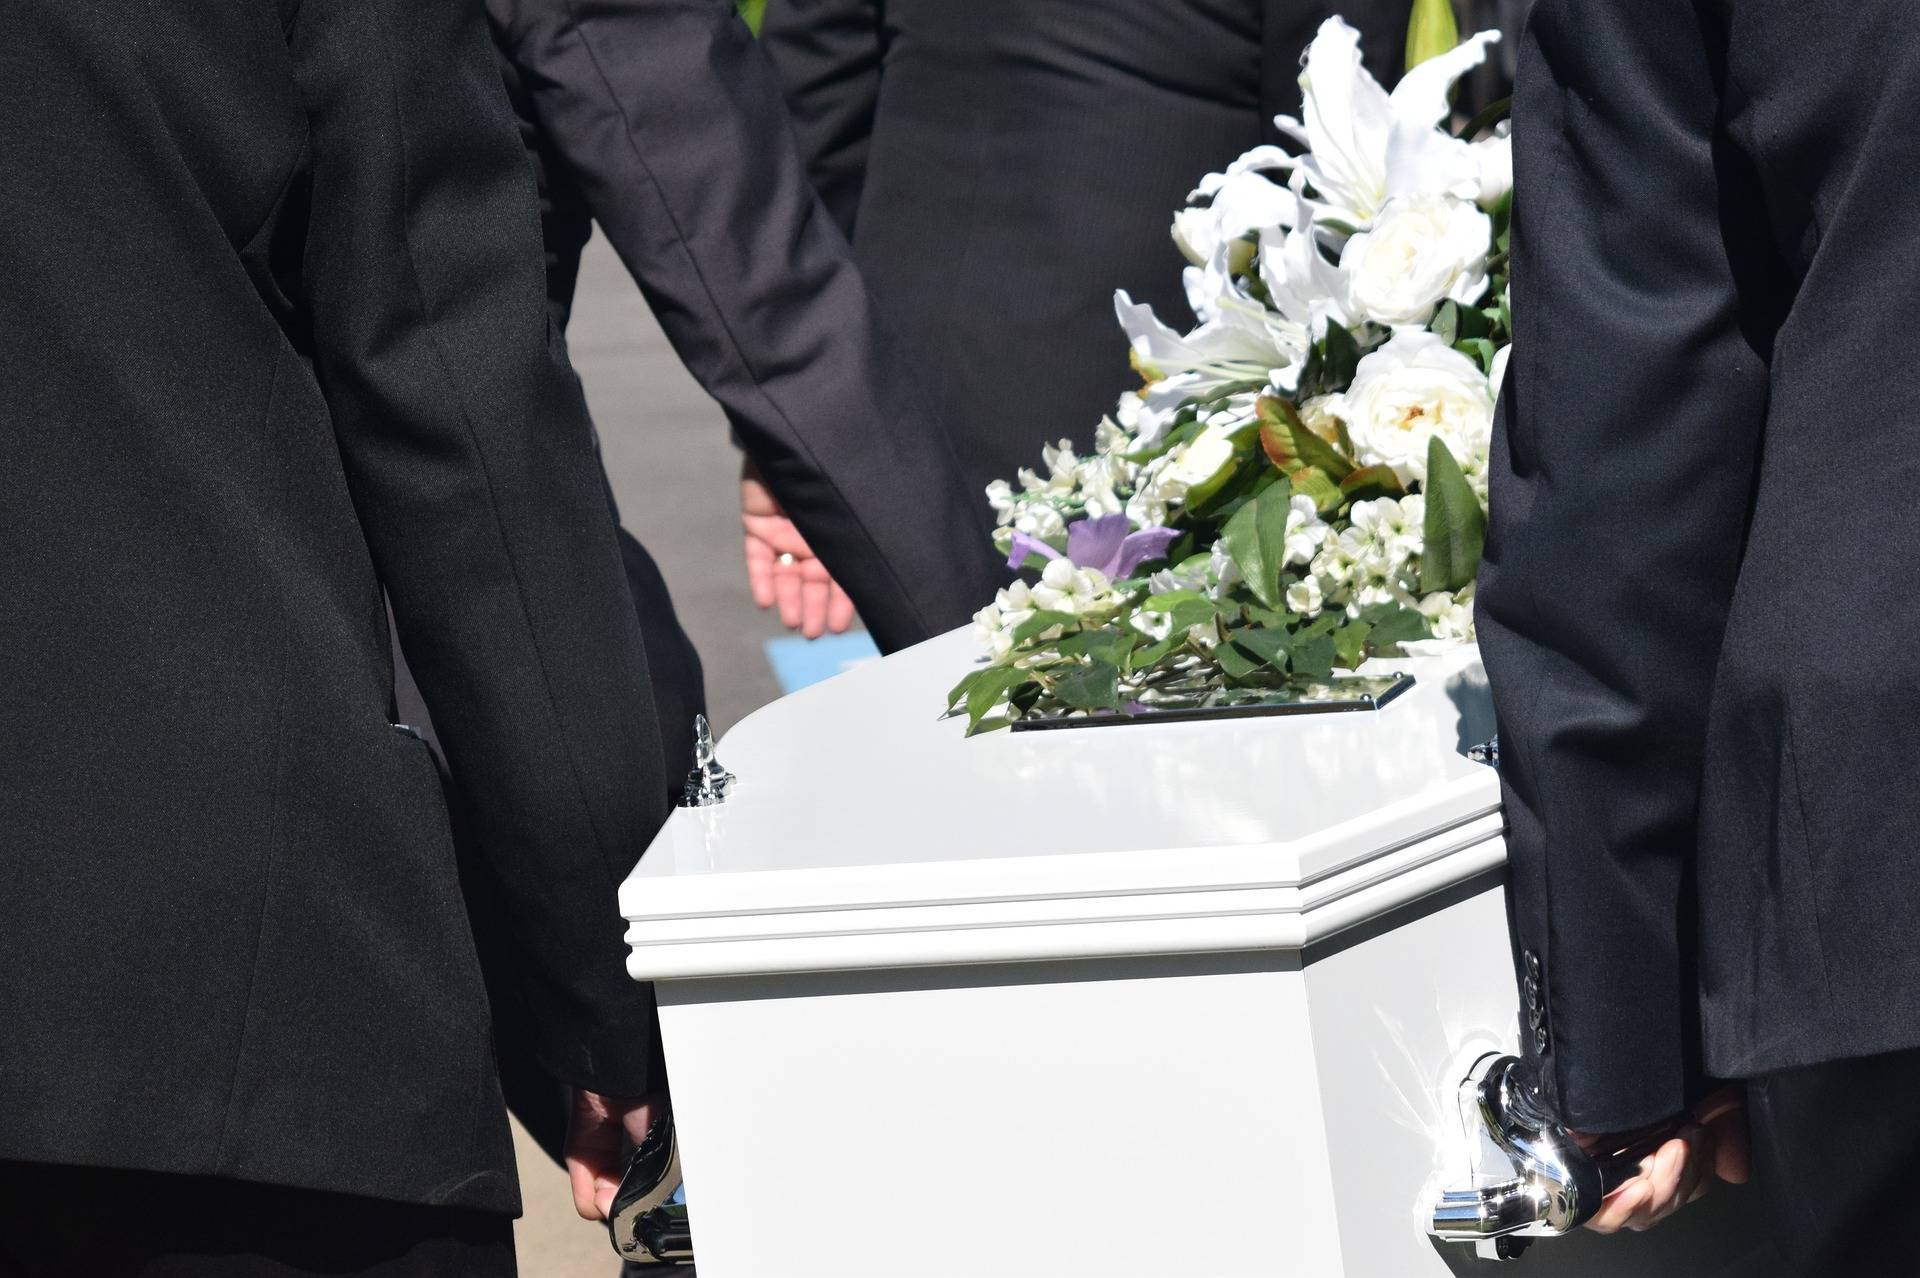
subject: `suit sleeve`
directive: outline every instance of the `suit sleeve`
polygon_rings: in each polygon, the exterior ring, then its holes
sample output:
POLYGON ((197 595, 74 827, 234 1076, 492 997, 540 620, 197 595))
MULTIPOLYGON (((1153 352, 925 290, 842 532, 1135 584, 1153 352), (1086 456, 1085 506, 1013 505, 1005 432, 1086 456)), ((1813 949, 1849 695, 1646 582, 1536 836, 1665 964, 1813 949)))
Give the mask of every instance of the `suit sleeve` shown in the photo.
POLYGON ((854 234, 881 87, 884 46, 879 0, 768 0, 759 33, 790 111, 799 148, 814 187, 841 230, 851 240, 854 234))
POLYGON ((508 115, 480 8, 463 0, 305 0, 288 38, 309 116, 311 211, 304 269, 315 368, 333 416, 342 462, 376 568, 390 596, 411 665, 469 803, 474 835, 504 889, 507 926, 528 971, 542 1063, 560 1080, 612 1094, 641 1094, 655 1081, 651 990, 628 979, 616 889, 665 818, 665 785, 639 632, 627 593, 584 403, 549 333, 535 196, 527 162, 508 115))
POLYGON ((1661 0, 1554 0, 1537 6, 1522 45, 1515 129, 1517 194, 1512 273, 1516 335, 1493 444, 1490 536, 1479 589, 1479 633, 1498 713, 1509 829, 1511 899, 1526 1043, 1571 1125, 1595 1131, 1624 1130, 1682 1110, 1700 1087, 1691 872, 1708 709, 1745 534, 1767 394, 1766 337, 1743 326, 1750 260, 1723 230, 1733 163, 1719 123, 1719 47, 1692 4, 1661 0))
POLYGON ((738 437, 807 539, 848 592, 882 648, 898 648, 964 622, 996 586, 983 497, 964 491, 946 432, 919 391, 840 235, 810 190, 767 59, 728 0, 494 0, 495 32, 523 73, 540 123, 578 180, 596 219, 639 284, 682 361, 728 412, 738 437))

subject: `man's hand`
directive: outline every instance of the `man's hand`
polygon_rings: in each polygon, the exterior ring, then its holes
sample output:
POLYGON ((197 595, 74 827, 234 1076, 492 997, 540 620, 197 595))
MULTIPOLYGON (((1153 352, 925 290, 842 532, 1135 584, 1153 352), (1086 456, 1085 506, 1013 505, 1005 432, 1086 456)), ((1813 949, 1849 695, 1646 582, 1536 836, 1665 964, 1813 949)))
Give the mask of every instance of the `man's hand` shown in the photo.
POLYGON ((613 1098, 582 1090, 575 1090, 564 1154, 577 1213, 586 1220, 606 1220, 624 1171, 626 1150, 641 1143, 655 1118, 666 1110, 666 1097, 661 1092, 635 1099, 613 1098))
POLYGON ((1640 1173, 1610 1194, 1586 1227, 1601 1233, 1612 1233, 1624 1228, 1642 1232, 1706 1193, 1715 1178, 1735 1184, 1746 1182, 1749 1172, 1749 1132, 1744 1089, 1736 1085, 1718 1091, 1694 1108, 1692 1123, 1642 1161, 1640 1173))
POLYGON ((837 634, 847 632, 855 617, 854 605, 812 551, 750 464, 743 468, 741 490, 747 572, 754 601, 762 609, 777 605, 782 623, 812 640, 828 632, 837 634))

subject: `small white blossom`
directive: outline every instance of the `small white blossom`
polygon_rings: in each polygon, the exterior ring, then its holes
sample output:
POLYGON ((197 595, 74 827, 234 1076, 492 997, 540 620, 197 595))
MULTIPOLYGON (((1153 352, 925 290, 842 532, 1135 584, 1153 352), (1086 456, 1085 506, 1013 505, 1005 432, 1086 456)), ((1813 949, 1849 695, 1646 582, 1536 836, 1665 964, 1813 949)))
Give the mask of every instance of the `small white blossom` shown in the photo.
POLYGON ((987 651, 994 664, 1005 664, 1012 656, 1012 633, 1021 624, 1033 616, 1035 610, 1030 589, 1025 582, 1017 582, 997 592, 995 600, 974 614, 974 638, 987 651))
POLYGON ((1046 502, 1032 502, 1022 506, 1012 521, 1013 530, 1025 533, 1037 539, 1051 542, 1065 536, 1066 520, 1058 509, 1046 502))
POLYGON ((1319 580, 1316 576, 1309 575, 1289 585, 1285 593, 1286 605, 1290 611, 1308 618, 1316 616, 1324 609, 1325 600, 1319 580))
POLYGON ((1131 626, 1155 642, 1159 642, 1167 638, 1171 632, 1172 624, 1171 614, 1163 612, 1143 609, 1134 613, 1128 621, 1131 626))
POLYGON ((1286 523, 1284 565, 1309 564, 1330 535, 1331 528, 1319 515, 1314 498, 1298 494, 1291 498, 1286 523))
POLYGON ((1417 494, 1398 499, 1384 498, 1355 503, 1350 512, 1351 524, 1396 568, 1421 551, 1424 540, 1424 498, 1417 494))
POLYGON ((1032 605, 1040 610, 1079 615, 1110 606, 1114 601, 1108 579, 1099 570, 1077 567, 1064 558, 1048 562, 1037 585, 1031 589, 1032 605))
POLYGON ((1434 639, 1456 642, 1471 640, 1474 635, 1474 621, 1473 606, 1474 586, 1470 584, 1457 593, 1437 592, 1428 595, 1419 601, 1417 608, 1427 619, 1434 639))

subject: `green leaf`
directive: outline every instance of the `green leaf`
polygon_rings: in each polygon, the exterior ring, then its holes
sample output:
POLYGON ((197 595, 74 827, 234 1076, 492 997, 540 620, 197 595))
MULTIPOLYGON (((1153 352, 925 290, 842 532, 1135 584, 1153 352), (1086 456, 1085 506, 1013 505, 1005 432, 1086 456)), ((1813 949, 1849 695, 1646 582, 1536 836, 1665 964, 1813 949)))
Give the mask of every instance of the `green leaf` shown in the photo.
POLYGON ((1206 623, 1216 615, 1216 605, 1206 596, 1194 590, 1177 590, 1148 598, 1142 606, 1143 611, 1167 615, 1172 628, 1171 635, 1183 636, 1189 627, 1206 623))
POLYGON ((1221 535, 1221 543, 1240 571, 1251 592, 1262 604, 1277 608, 1283 606, 1284 592, 1281 580, 1285 557, 1285 544, 1292 491, 1276 484, 1240 508, 1226 524, 1221 535))
POLYGON ((1460 308, 1457 331, 1457 342, 1488 337, 1492 330, 1492 322, 1487 313, 1476 305, 1460 308))
POLYGON ((955 707, 972 687, 976 684, 988 668, 972 670, 957 683, 947 698, 946 705, 951 709, 955 707))
POLYGON ((1385 497, 1397 498, 1405 495, 1405 488, 1392 468, 1384 465, 1374 465, 1352 471, 1339 484, 1345 501, 1359 501, 1385 497))
POLYGON ((1367 641, 1374 627, 1364 621, 1354 620, 1336 630, 1331 637, 1335 652, 1336 664, 1342 669, 1355 669, 1365 657, 1367 641))
POLYGON ((1350 331, 1336 321, 1329 320, 1327 333, 1324 340, 1325 356, 1322 373, 1329 390, 1342 390, 1350 385, 1361 356, 1359 345, 1350 331))
POLYGON ((1430 442, 1426 475, 1421 586, 1423 593, 1457 590, 1473 581, 1478 571, 1486 530, 1486 515, 1455 458, 1437 435, 1430 442))
POLYGON ((1325 677, 1331 674, 1337 655, 1334 639, 1327 635, 1317 635, 1297 640, 1291 652, 1291 663, 1294 674, 1307 677, 1325 677))
POLYGON ((1312 498, 1320 514, 1327 515, 1338 509, 1346 499, 1340 487, 1317 467, 1309 467, 1294 471, 1289 481, 1292 492, 1312 498))
POLYGON ((1030 671, 1010 666, 996 666, 981 672, 967 693, 966 704, 970 730, 998 705, 1010 689, 1033 678, 1030 671))
POLYGON ((1475 115, 1455 136, 1461 139, 1471 141, 1510 115, 1512 110, 1512 98, 1510 96, 1492 103, 1475 115))
POLYGON ((1281 470, 1290 476, 1304 467, 1316 468, 1337 483, 1354 469, 1354 463, 1304 425, 1292 403, 1278 397, 1268 396, 1260 399, 1258 411, 1262 422, 1260 440, 1267 457, 1281 470))
POLYGON ((1078 620, 1074 615, 1055 611, 1039 610, 1017 626, 1011 636, 1011 642, 1017 646, 1036 638, 1055 626, 1074 626, 1078 620))
POLYGON ((1475 360, 1482 373, 1487 374, 1491 372, 1492 361, 1495 351, 1494 344, 1486 337, 1468 339, 1455 343, 1454 349, 1475 360))
POLYGON ((1438 309, 1429 325, 1429 330, 1439 337, 1449 346, 1454 344, 1459 334, 1460 307, 1453 301, 1448 299, 1438 309))
POLYGON ((1054 696, 1070 707, 1081 709, 1115 708, 1118 704, 1118 667, 1103 661, 1093 661, 1087 664, 1075 667, 1055 681, 1052 689, 1054 696))
POLYGON ((1309 622, 1301 626, 1295 631, 1296 637, 1310 637, 1331 635, 1346 619, 1342 611, 1335 609, 1324 611, 1309 622))
POLYGON ((1367 639, 1368 649, 1373 655, 1388 656, 1400 655, 1399 645, 1406 642, 1431 638, 1431 631, 1427 618, 1416 610, 1395 604, 1368 611, 1367 617, 1372 621, 1372 627, 1367 639))
POLYGON ((1245 655, 1237 648, 1230 643, 1217 646, 1212 653, 1214 660, 1229 677, 1236 681, 1243 680, 1260 668, 1261 663, 1245 655))
POLYGON ((1107 627, 1066 636, 1054 646, 1064 656, 1087 657, 1111 663, 1117 666, 1123 664, 1128 653, 1134 648, 1141 637, 1138 633, 1107 627))
POLYGON ((1184 645, 1186 637, 1185 631, 1169 634, 1166 639, 1137 648, 1129 656, 1127 665, 1128 671, 1135 672, 1149 669, 1165 658, 1176 649, 1184 645))
POLYGON ((1284 673, 1288 668, 1294 644, 1294 637, 1284 630, 1262 628, 1240 630, 1232 636, 1234 645, 1247 652, 1274 669, 1284 673))

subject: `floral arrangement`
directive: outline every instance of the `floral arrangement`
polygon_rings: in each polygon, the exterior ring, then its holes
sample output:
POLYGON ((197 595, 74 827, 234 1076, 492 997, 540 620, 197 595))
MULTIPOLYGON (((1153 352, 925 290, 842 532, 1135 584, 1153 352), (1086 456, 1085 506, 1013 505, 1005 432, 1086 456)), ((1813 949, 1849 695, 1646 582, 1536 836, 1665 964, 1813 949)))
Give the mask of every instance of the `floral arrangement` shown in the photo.
POLYGON ((959 683, 948 702, 978 732, 1037 710, 1089 711, 1213 689, 1271 686, 1357 667, 1371 656, 1413 655, 1473 639, 1472 596, 1485 527, 1487 451, 1511 330, 1506 263, 1512 180, 1510 140, 1500 107, 1450 132, 1452 88, 1499 36, 1484 32, 1414 66, 1390 94, 1363 68, 1356 31, 1336 17, 1323 25, 1303 59, 1304 118, 1276 121, 1300 150, 1262 145, 1202 181, 1173 220, 1172 236, 1189 261, 1184 284, 1199 325, 1182 336, 1121 291, 1115 305, 1143 383, 1099 424, 1093 454, 1079 457, 1067 441, 1043 450, 1044 468, 988 488, 1009 567, 1038 571, 1004 590, 974 620, 988 660, 959 683))

